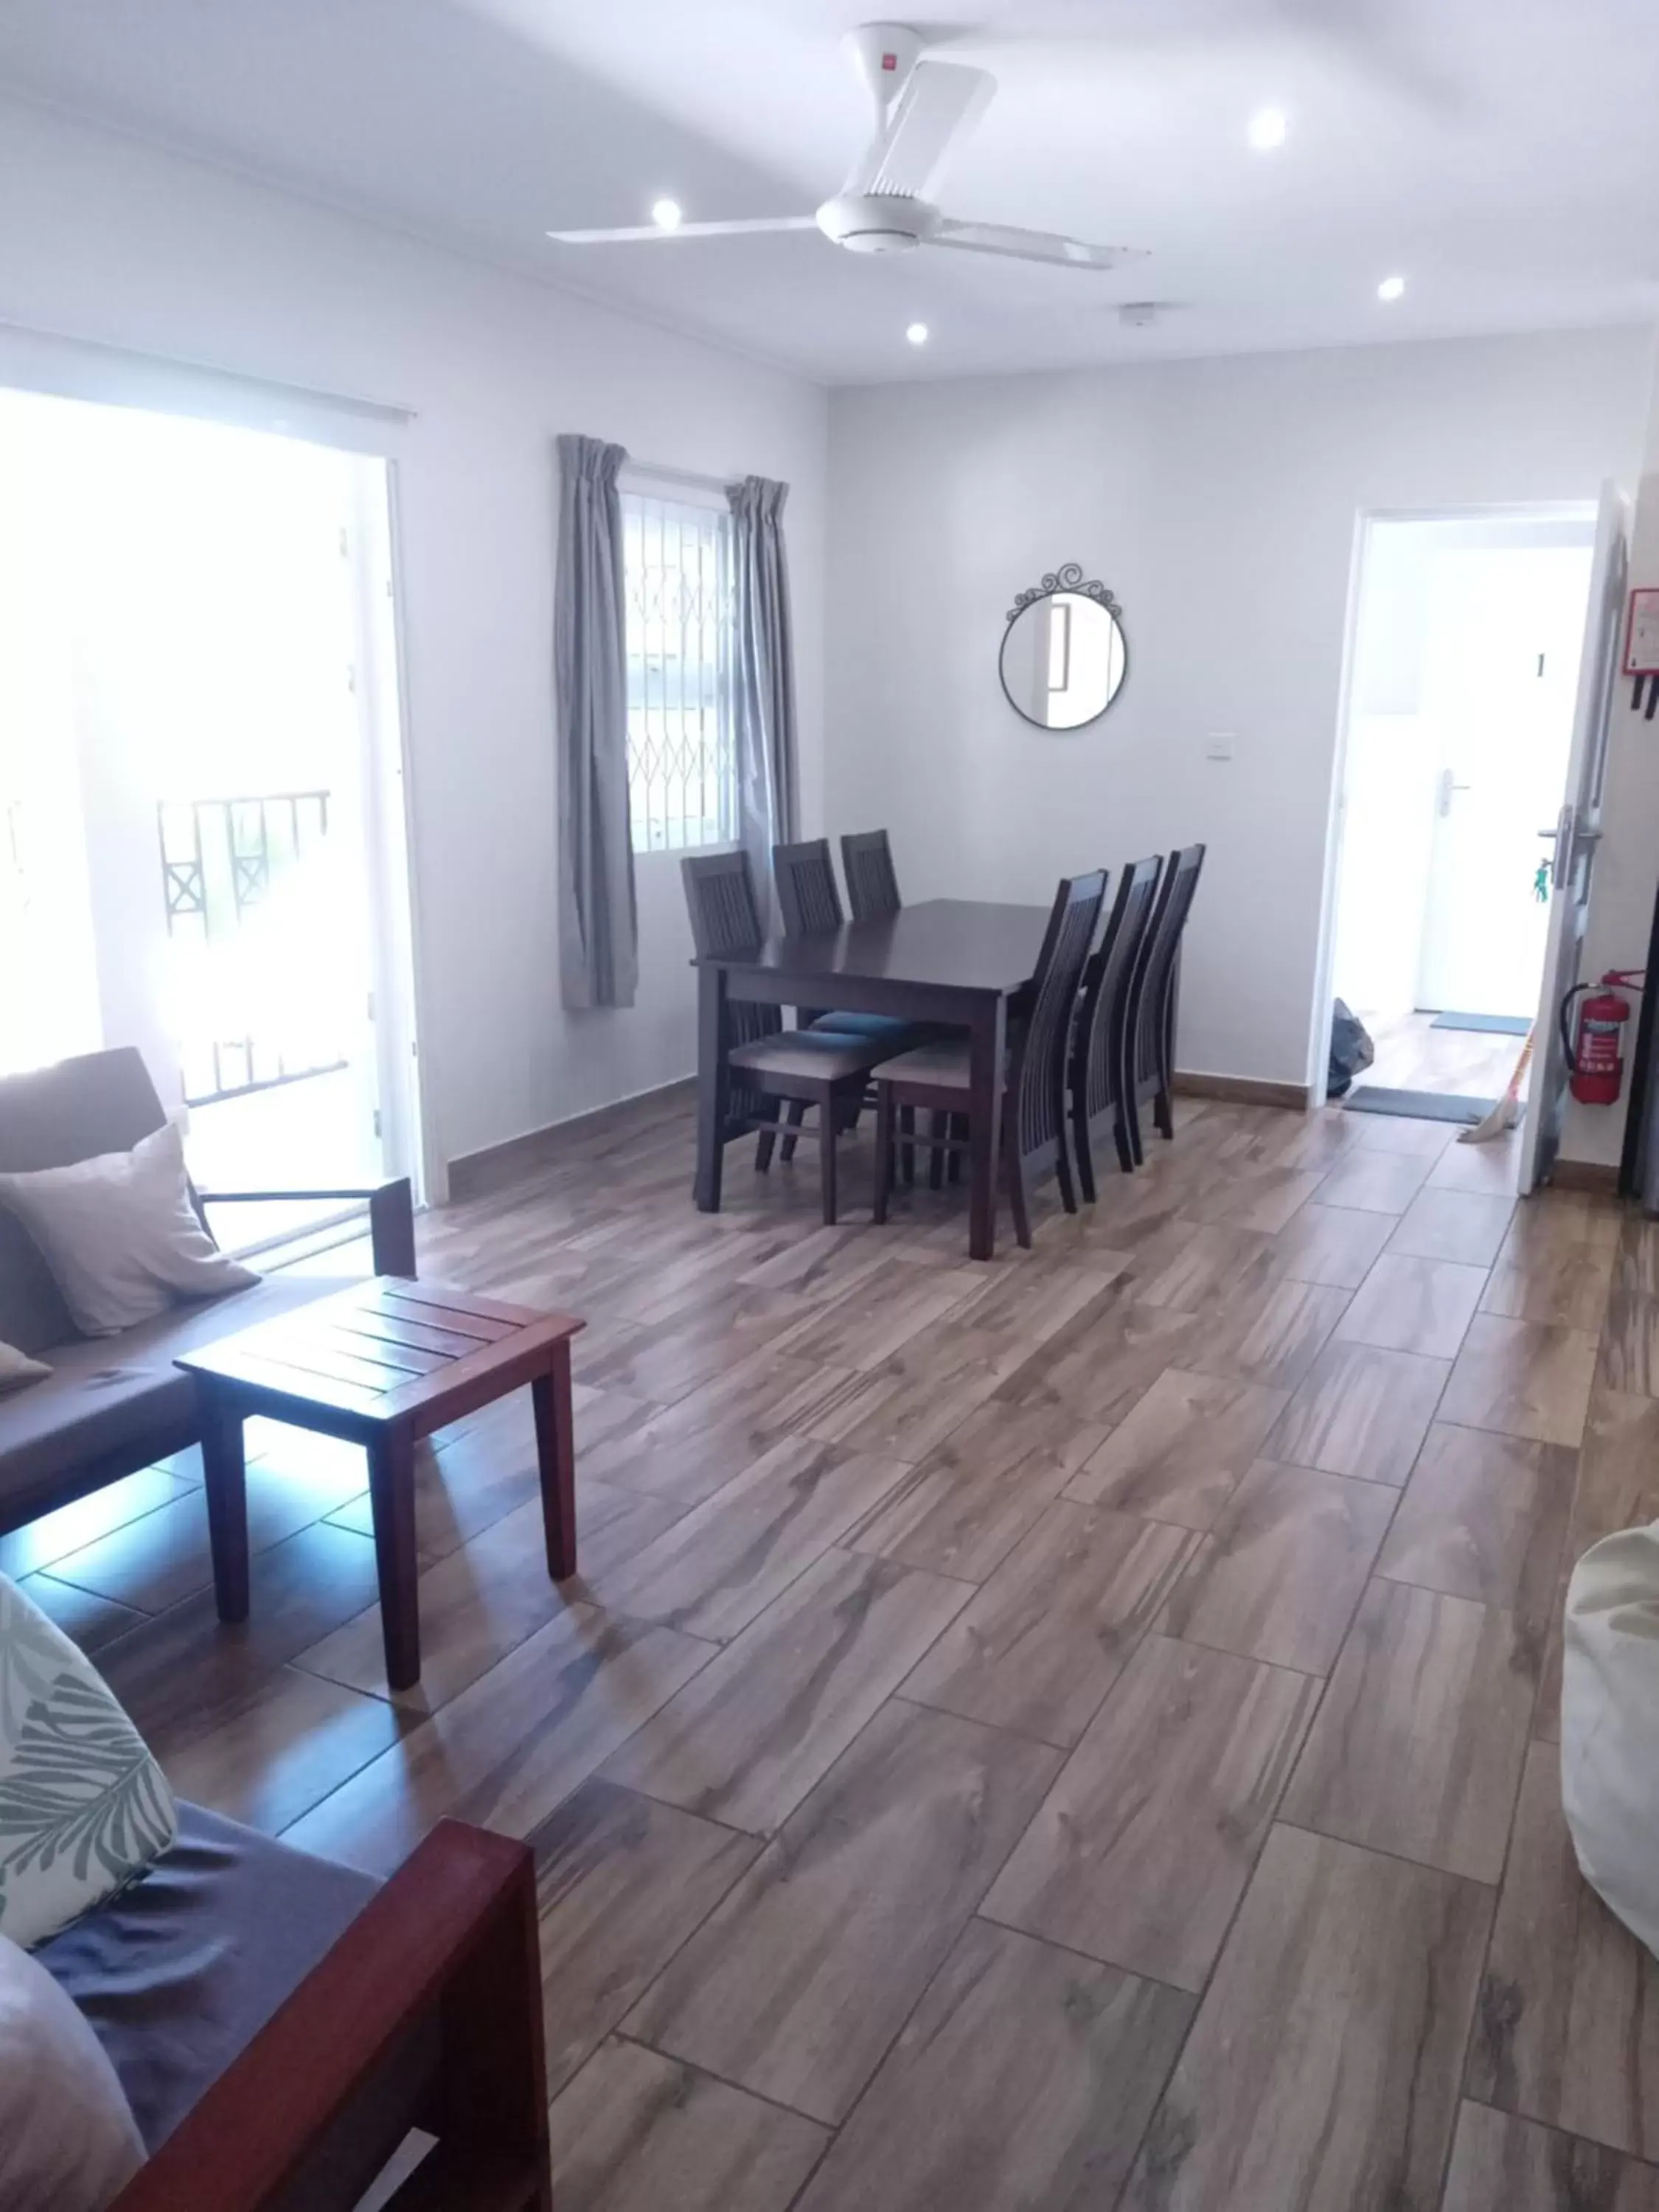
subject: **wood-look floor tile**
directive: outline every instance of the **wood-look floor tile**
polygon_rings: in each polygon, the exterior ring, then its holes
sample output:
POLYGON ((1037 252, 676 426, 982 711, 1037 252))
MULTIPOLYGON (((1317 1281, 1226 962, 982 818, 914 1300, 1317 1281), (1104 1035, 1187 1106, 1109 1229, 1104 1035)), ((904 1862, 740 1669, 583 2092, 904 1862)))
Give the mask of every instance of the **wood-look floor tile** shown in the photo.
POLYGON ((1572 1507, 1571 1550, 1575 1558, 1598 1538, 1659 1517, 1659 1401, 1641 1394, 1615 1392, 1598 1385, 1590 1396, 1581 1452, 1579 1480, 1572 1507))
POLYGON ((1261 1449, 1267 1458, 1395 1486, 1405 1484, 1451 1371, 1451 1361, 1342 1340, 1327 1345, 1261 1449))
POLYGON ((1262 1285, 1273 1278, 1278 1240, 1267 1233, 1234 1226, 1204 1225, 1182 1221, 1136 1250, 1121 1279, 1124 1289, 1146 1303, 1197 1313, 1247 1285, 1262 1285))
POLYGON ((1260 1462, 1250 1470, 1188 1562, 1158 1624, 1164 1634, 1316 1675, 1330 1671, 1395 1508, 1396 1496, 1385 1486, 1291 1466, 1260 1462))
POLYGON ((1466 2100, 1459 2119, 1442 2212, 1659 2212, 1659 2169, 1548 2127, 1466 2100))
POLYGON ((140 1623, 144 1617, 140 1612, 59 1580, 43 1571, 21 1579, 18 1587, 85 1653, 91 1654, 140 1623))
MULTIPOLYGON (((58 1578, 141 1612, 157 1614, 206 1587, 213 1577, 204 1493, 191 1488, 52 1564, 58 1578)), ((362 1492, 366 1477, 362 1455, 343 1470, 337 1462, 302 1477, 264 1461, 250 1462, 246 1472, 250 1552, 257 1554, 295 1533, 362 1492)))
POLYGON ((100 1650, 99 1669, 142 1734, 156 1748, 185 1730, 193 1737, 219 1725, 241 1707, 257 1684, 374 1601, 379 1587, 373 1546, 367 1539, 320 1521, 256 1556, 252 1562, 250 1613, 246 1620, 232 1626, 218 1622, 212 1590, 202 1590, 161 1616, 147 1620, 100 1650))
POLYGON ((1399 1583, 1375 1580, 1366 1592, 1284 1802, 1285 1819, 1490 1884, 1498 1881, 1527 1741, 1540 1654, 1509 1612, 1399 1583))
POLYGON ((418 1578, 422 1672, 416 1683, 394 1692, 387 1686, 380 1608, 378 1603, 298 1656, 295 1663, 320 1675, 392 1700, 416 1712, 434 1711, 465 1689, 531 1634, 590 1593, 592 1578, 630 1557, 680 1516, 675 1505, 594 1483, 584 1488, 578 1516, 582 1573, 558 1584, 548 1577, 541 1503, 533 1499, 424 1570, 418 1578))
POLYGON ((536 1853, 548 2088, 556 2094, 729 1890, 762 1848, 758 1841, 596 1778, 586 1783, 529 1837, 536 1853))
POLYGON ((627 2034, 832 2124, 844 2118, 1040 1802, 1060 1764, 1056 1753, 1008 1734, 896 1701, 880 1711, 626 2019, 627 2034))
POLYGON ((818 1364, 859 1370, 882 1366, 907 1342, 947 1314, 983 1285, 965 1269, 945 1270, 894 1263, 876 1276, 856 1285, 830 1306, 819 1310, 775 1340, 775 1348, 818 1364))
POLYGON ((802 2212, 1090 2212, 1113 2201, 1185 2032, 1192 2008, 1182 1995, 1007 1930, 970 1922, 802 2200, 802 2212))
POLYGON ((1430 1157, 1390 1152, 1361 1146, 1346 1154, 1325 1176, 1317 1188, 1316 1203, 1397 1216, 1404 1213, 1427 1179, 1433 1163, 1430 1157))
POLYGON ((1659 1396, 1659 1289, 1654 1279, 1650 1246, 1626 1235, 1617 1248, 1601 1346, 1600 1379, 1610 1389, 1659 1396))
POLYGON ((1105 1433, 1102 1424, 1079 1422, 1061 1408, 993 1400, 970 1412, 940 1446, 908 1475, 847 1540, 848 1547, 974 1582, 984 1581, 1087 1460, 1105 1433))
POLYGON ((588 1606, 573 1605, 297 1823, 289 1840, 378 1873, 394 1869, 440 1818, 453 1816, 511 1835, 526 1835, 708 1662, 714 1648, 669 1629, 606 1617, 588 1606))
POLYGON ((1466 1191, 1490 1195, 1516 1195, 1520 1165, 1520 1145, 1518 1133, 1501 1139, 1467 1144, 1454 1139, 1438 1155, 1425 1188, 1466 1191))
POLYGON ((1351 1116, 1356 1128, 1356 1144, 1362 1151, 1400 1155, 1437 1162, 1456 1139, 1455 1127, 1439 1121, 1360 1112, 1351 1116))
POLYGON ((1489 1892, 1467 1881, 1279 1826, 1267 1844, 1165 2097, 1156 2112, 1121 2206, 1127 2212, 1430 2212, 1436 2204, 1458 2101, 1458 2075, 1492 1908, 1489 1892))
POLYGON ((21 1528, 0 1535, 0 1571, 14 1580, 52 1565, 157 1510, 187 1497, 195 1486, 164 1464, 137 1472, 45 1516, 21 1528))
POLYGON ((765 1351, 735 1370, 702 1386, 665 1409, 644 1401, 629 1401, 637 1408, 633 1423, 617 1425, 594 1446, 577 1445, 583 1475, 672 1500, 688 1509, 720 1490, 766 1451, 788 1428, 775 1409, 820 1372, 808 1363, 765 1351))
POLYGON ((1565 1447, 1436 1423, 1409 1481, 1376 1568, 1380 1575, 1510 1609, 1540 1645, 1547 1634, 1577 1472, 1577 1455, 1565 1447))
POLYGON ((1121 1419, 1167 1366, 1191 1364, 1187 1356, 1197 1340, 1200 1319, 1175 1308, 1150 1306, 1118 1290, 1108 1291, 1048 1340, 999 1388, 998 1395, 1020 1402, 1058 1405, 1082 1419, 1113 1423, 1121 1419))
POLYGON ((1167 1369, 1068 1484, 1067 1498, 1198 1530, 1207 1529, 1253 1462, 1289 1401, 1289 1393, 1257 1383, 1167 1369))
MULTIPOLYGON (((415 1497, 417 1549, 423 1565, 441 1559, 539 1494, 538 1465, 527 1396, 523 1408, 513 1407, 514 1419, 470 1425, 451 1440, 417 1444, 415 1457, 415 1497)), ((373 1534, 372 1503, 367 1492, 330 1513, 330 1522, 368 1536, 373 1534)), ((579 1496, 588 1469, 577 1459, 579 1496)))
POLYGON ((1443 1359, 1455 1358, 1477 1306, 1486 1280, 1485 1270, 1456 1263, 1419 1259, 1385 1252, 1376 1262, 1334 1332, 1338 1341, 1359 1343, 1443 1359))
POLYGON ((743 1631, 817 1559, 864 1518, 905 1477, 904 1463, 791 1436, 780 1440, 728 1485, 613 1568, 584 1574, 599 1603, 622 1614, 660 1621, 714 1641, 726 1641, 743 1631))
POLYGON ((1195 1540, 1186 1529, 1058 1500, 945 1632, 902 1686, 904 1697, 1063 1747, 1076 1742, 1169 1594, 1195 1540))
POLYGON ((1358 1289, 1395 1230, 1395 1217, 1315 1201, 1304 1206, 1273 1240, 1273 1265, 1276 1272, 1293 1279, 1352 1291, 1358 1289))
POLYGON ((1442 1419, 1571 1447, 1580 1443, 1596 1360, 1596 1340, 1587 1333, 1550 1324, 1516 1321, 1489 1314, 1476 1314, 1471 1322, 1439 1407, 1442 1419))
POLYGON ((1559 1756, 1553 1746, 1538 1743, 1529 1752, 1468 2061, 1468 2093, 1479 2100, 1649 2160, 1659 2156, 1659 1962, 1613 1917, 1579 1874, 1560 1803, 1559 1756))
POLYGON ((633 2044, 614 2039, 605 2044, 553 2104, 550 2114, 554 2190, 559 2212, 786 2212, 830 2138, 811 2122, 633 2044))
POLYGON ((1349 1294, 1336 1288, 1287 1279, 1238 1292, 1212 1312, 1200 1316, 1194 1342, 1182 1364, 1198 1371, 1293 1390, 1306 1375, 1349 1304, 1349 1294))
POLYGON ((1386 1249, 1397 1254, 1488 1267, 1495 1260, 1508 1231, 1515 1202, 1509 1197, 1426 1187, 1419 1192, 1400 1218, 1386 1249))
POLYGON ((850 1443, 878 1456, 917 1462, 931 1455, 1044 1343, 1109 1287, 1114 1272, 1066 1267, 1044 1271, 1039 1289, 1029 1265, 1010 1268, 902 1346, 879 1371, 891 1384, 846 1436, 850 1443))
POLYGON ((1262 1165, 1237 1171, 1221 1171, 1182 1208, 1184 1215, 1194 1221, 1273 1233, 1282 1230, 1324 1181, 1326 1170, 1262 1165))
POLYGON ((1579 1215, 1564 1230, 1554 1227, 1554 1208, 1542 1209, 1535 1203, 1522 1204, 1498 1254, 1480 1308, 1511 1318, 1566 1326, 1600 1333, 1607 1310, 1617 1253, 1617 1241, 1598 1233, 1599 1217, 1579 1215))
POLYGON ((398 1743, 416 1720, 383 1701, 285 1666, 249 1681, 240 1697, 216 1698, 210 1718, 199 1723, 186 1711, 144 1733, 178 1797, 205 1805, 247 1826, 274 1834, 287 1829, 352 1777, 398 1743))
POLYGON ((1305 1676, 1152 1635, 1140 1645, 981 1908, 986 1917, 1194 1992, 1201 1990, 1245 1885, 1319 1698, 1320 1685, 1305 1676))
POLYGON ((607 1778, 739 1828, 768 1834, 781 1825, 974 1594, 971 1584, 833 1548, 609 1761, 607 1778))

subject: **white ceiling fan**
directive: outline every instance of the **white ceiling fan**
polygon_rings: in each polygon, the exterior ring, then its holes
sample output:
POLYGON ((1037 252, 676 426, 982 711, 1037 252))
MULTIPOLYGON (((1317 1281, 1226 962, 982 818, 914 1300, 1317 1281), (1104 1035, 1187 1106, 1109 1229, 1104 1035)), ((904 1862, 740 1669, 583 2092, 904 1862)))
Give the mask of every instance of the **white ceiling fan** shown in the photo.
POLYGON ((926 245, 1083 269, 1109 270, 1139 256, 1137 250, 1090 244, 1065 235, 1003 225, 952 220, 927 198, 955 148, 979 120, 995 90, 995 78, 983 70, 921 58, 924 40, 912 27, 878 22, 848 33, 846 49, 877 105, 877 131, 839 191, 812 215, 746 220, 661 223, 617 228, 550 231, 549 237, 562 244, 584 245, 820 229, 836 246, 860 253, 892 253, 926 245))

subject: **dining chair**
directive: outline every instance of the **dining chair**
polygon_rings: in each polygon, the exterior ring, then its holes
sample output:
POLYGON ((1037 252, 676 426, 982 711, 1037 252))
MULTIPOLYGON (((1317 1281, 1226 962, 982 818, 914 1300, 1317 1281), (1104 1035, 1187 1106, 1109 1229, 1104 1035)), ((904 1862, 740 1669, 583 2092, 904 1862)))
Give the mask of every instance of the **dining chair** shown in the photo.
POLYGON ((843 867, 854 921, 860 921, 884 918, 898 912, 902 905, 891 856, 888 832, 884 829, 869 832, 844 834, 841 839, 843 867))
POLYGON ((1124 1053, 1129 1030, 1132 983, 1154 903, 1163 856, 1153 854, 1122 869, 1101 943, 1085 962, 1070 1053, 1068 1083, 1072 1141, 1082 1196, 1091 1204, 1097 1197, 1092 1145, 1109 1118, 1120 1165, 1127 1173, 1135 1164, 1124 1115, 1124 1053))
MULTIPOLYGON (((1066 1153, 1065 1122, 1066 1054, 1079 979, 1096 932, 1105 890, 1105 873, 1098 871, 1060 883, 1030 988, 1029 1008, 1008 1052, 1003 1073, 1000 1164, 1019 1244, 1031 1246, 1029 1192, 1032 1180, 1055 1174, 1066 1212, 1076 1212, 1077 1201, 1066 1153)), ((965 1116, 971 1132, 969 1048, 966 1041, 945 1040, 886 1060, 874 1072, 878 1103, 874 1218, 884 1222, 893 1173, 896 1113, 903 1108, 925 1108, 937 1115, 965 1116)), ((969 1142, 953 1117, 948 1134, 936 1133, 929 1141, 947 1152, 961 1152, 969 1142)))
POLYGON ((1139 1109, 1150 1102, 1156 1127, 1166 1139, 1173 1137, 1171 1096, 1181 943, 1206 854, 1206 846, 1197 843, 1175 851, 1167 861, 1137 965, 1125 1054, 1124 1119, 1133 1161, 1139 1165, 1144 1159, 1139 1109))
MULTIPOLYGON (((778 1006, 740 999, 726 1000, 725 1042, 729 1079, 720 1143, 751 1130, 759 1133, 755 1166, 762 1173, 770 1166, 781 1105, 799 1109, 792 1134, 811 1134, 819 1145, 823 1219, 833 1224, 837 1210, 837 1137, 855 1121, 873 1067, 894 1048, 882 1041, 828 1031, 784 1029, 778 1006), (808 1108, 817 1109, 816 1126, 802 1128, 799 1121, 808 1108)), ((682 856, 681 866, 696 951, 702 959, 738 956, 753 951, 764 938, 745 854, 738 852, 682 856)))
MULTIPOLYGON (((845 919, 828 838, 775 844, 773 848, 774 882, 784 935, 795 936, 831 932, 842 927, 845 919)), ((896 1016, 846 1011, 798 1008, 801 1027, 813 1032, 830 1032, 883 1041, 890 1053, 901 1052, 923 1042, 932 1031, 896 1016)), ((796 1104, 788 1110, 789 1133, 783 1136, 782 1158, 791 1160, 802 1110, 796 1104)))

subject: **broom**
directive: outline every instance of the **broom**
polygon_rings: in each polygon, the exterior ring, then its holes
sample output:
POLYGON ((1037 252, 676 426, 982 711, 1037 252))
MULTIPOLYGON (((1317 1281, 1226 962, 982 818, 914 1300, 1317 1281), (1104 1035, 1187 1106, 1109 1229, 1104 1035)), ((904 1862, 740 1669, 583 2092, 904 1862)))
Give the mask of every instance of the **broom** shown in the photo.
POLYGON ((1457 1142, 1475 1143, 1488 1141, 1509 1131, 1518 1119, 1520 1091, 1533 1054, 1536 1022, 1528 1030, 1504 1095, 1478 1124, 1460 1129, 1457 1142))

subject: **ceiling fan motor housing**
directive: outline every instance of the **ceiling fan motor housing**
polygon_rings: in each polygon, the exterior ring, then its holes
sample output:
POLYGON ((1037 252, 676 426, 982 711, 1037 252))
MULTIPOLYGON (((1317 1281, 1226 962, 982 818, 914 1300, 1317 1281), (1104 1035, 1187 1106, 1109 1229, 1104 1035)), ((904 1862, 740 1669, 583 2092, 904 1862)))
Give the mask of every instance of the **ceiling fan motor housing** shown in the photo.
POLYGON ((842 193, 825 202, 817 211, 817 224, 831 241, 859 254, 884 254, 908 251, 926 241, 939 222, 939 210, 929 204, 909 196, 842 193))

